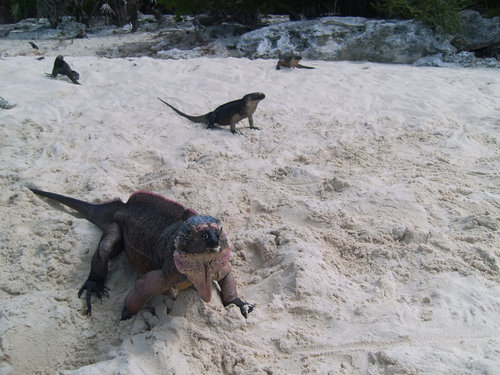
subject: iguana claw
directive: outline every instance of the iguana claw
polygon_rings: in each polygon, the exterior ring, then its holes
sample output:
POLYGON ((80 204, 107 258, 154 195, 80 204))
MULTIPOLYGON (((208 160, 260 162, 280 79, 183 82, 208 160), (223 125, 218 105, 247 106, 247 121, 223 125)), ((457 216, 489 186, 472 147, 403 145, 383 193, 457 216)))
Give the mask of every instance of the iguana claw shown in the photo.
POLYGON ((248 314, 253 311, 254 307, 255 306, 246 302, 245 302, 238 298, 237 298, 232 301, 228 304, 234 304, 240 308, 240 311, 242 315, 246 318, 248 318, 248 314))
POLYGON ((108 288, 102 282, 91 280, 87 280, 79 291, 77 296, 80 298, 83 292, 86 291, 87 312, 87 315, 91 316, 91 297, 93 292, 101 301, 103 296, 109 297, 108 288))
POLYGON ((248 318, 248 314, 253 311, 254 307, 254 305, 247 303, 246 303, 242 306, 240 306, 240 310, 242 314, 245 318, 248 318))

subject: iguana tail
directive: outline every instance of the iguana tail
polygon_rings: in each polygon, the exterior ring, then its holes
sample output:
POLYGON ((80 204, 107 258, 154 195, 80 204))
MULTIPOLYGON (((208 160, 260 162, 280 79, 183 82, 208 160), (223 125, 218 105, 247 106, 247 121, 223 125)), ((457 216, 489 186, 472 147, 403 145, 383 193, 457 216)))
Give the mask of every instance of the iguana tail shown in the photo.
POLYGON ((83 201, 54 193, 44 191, 29 187, 32 192, 38 195, 54 200, 79 212, 85 218, 93 223, 102 229, 104 229, 113 222, 113 216, 116 211, 125 204, 121 200, 117 199, 106 203, 98 203, 96 204, 83 201))
POLYGON ((316 69, 313 67, 306 66, 299 64, 295 67, 299 68, 308 69, 316 69))
POLYGON ((193 122, 198 123, 207 123, 208 121, 206 117, 206 115, 196 116, 194 116, 188 115, 179 110, 160 98, 158 97, 159 100, 168 106, 172 109, 177 113, 182 116, 188 119, 193 122))

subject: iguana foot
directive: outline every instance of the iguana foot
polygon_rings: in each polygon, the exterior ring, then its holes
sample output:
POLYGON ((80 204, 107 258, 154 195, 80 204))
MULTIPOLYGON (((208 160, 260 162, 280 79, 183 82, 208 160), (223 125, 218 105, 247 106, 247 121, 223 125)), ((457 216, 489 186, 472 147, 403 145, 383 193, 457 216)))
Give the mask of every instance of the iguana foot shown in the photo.
POLYGON ((80 298, 83 292, 86 291, 87 313, 87 315, 91 316, 91 297, 93 292, 101 301, 103 296, 109 297, 108 289, 103 282, 96 281, 92 280, 87 280, 79 291, 77 296, 80 298))
POLYGON ((246 318, 248 318, 248 314, 253 311, 254 307, 255 306, 246 302, 245 302, 238 298, 237 298, 232 301, 226 304, 226 306, 230 304, 234 304, 241 309, 240 310, 240 311, 242 315, 246 318))
POLYGON ((122 310, 121 316, 121 320, 126 320, 131 318, 134 314, 133 314, 128 310, 126 306, 124 306, 122 310))

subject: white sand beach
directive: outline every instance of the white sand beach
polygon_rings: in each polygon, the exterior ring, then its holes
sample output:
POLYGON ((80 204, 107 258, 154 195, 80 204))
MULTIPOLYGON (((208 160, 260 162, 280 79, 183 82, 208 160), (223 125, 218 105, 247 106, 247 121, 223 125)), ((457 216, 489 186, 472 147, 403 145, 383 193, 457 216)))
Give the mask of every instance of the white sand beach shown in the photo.
POLYGON ((95 56, 104 39, 92 38, 70 42, 39 41, 44 60, 24 41, 0 40, 0 95, 17 106, 0 110, 0 374, 120 374, 500 374, 500 71, 495 69, 431 68, 369 63, 303 61, 317 69, 275 70, 276 61, 221 58, 170 60, 143 58, 106 59, 95 56), (124 298, 139 276, 123 255, 111 263, 108 282, 110 297, 93 301, 93 316, 87 317, 85 301, 76 294, 87 277, 101 231, 69 210, 32 194, 27 185, 93 202, 119 197, 125 201, 137 189, 154 192, 221 220, 231 245, 231 262, 241 298, 256 305, 246 320, 235 306, 224 308, 217 296, 205 304, 192 289, 181 291, 176 300, 157 295, 131 320, 119 321, 124 298), (160 96, 188 114, 201 115, 255 90, 266 94, 253 117, 260 130, 251 130, 246 119, 236 125, 240 134, 232 135, 227 126, 213 131, 184 119, 156 99, 160 96), (79 87, 64 77, 47 78, 58 53, 81 75, 79 87))

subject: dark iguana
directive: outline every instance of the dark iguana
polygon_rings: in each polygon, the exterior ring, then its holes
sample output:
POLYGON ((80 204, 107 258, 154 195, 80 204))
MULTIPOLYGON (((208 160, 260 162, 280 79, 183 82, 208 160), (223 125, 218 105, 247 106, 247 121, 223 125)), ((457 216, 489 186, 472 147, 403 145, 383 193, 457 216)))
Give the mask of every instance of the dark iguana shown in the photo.
POLYGON ((294 54, 290 52, 288 52, 279 56, 278 62, 276 68, 279 71, 281 66, 289 68, 290 68, 316 69, 313 67, 305 66, 300 64, 302 57, 298 55, 294 54))
POLYGON ((51 77, 56 78, 58 74, 64 75, 68 77, 74 84, 80 84, 78 81, 80 77, 79 73, 71 69, 70 65, 65 61, 63 56, 60 55, 56 57, 54 62, 53 69, 51 74, 46 73, 46 75, 51 77))
POLYGON ((211 216, 199 215, 191 209, 187 209, 180 204, 151 193, 139 192, 132 194, 126 203, 118 199, 105 203, 90 203, 57 194, 30 188, 35 194, 52 199, 74 209, 103 230, 98 247, 92 258, 90 273, 86 281, 78 293, 79 298, 86 290, 87 314, 91 315, 91 297, 93 293, 100 299, 109 293, 105 281, 108 271, 108 262, 125 250, 131 264, 143 275, 128 294, 122 312, 122 320, 129 318, 138 312, 150 296, 156 294, 169 294, 176 290, 184 289, 193 285, 202 299, 206 302, 211 301, 212 281, 217 281, 221 290, 221 296, 224 306, 234 304, 239 307, 245 319, 255 306, 242 301, 237 295, 236 284, 229 261, 230 249, 219 220, 211 216))
POLYGON ((222 125, 229 125, 232 133, 236 133, 235 124, 245 118, 248 118, 251 129, 260 129, 253 125, 253 114, 256 110, 258 103, 265 98, 265 94, 258 92, 245 95, 243 98, 226 103, 216 108, 215 110, 204 115, 196 116, 187 115, 160 98, 157 98, 180 115, 196 123, 204 123, 208 124, 208 128, 214 128, 215 124, 222 125))

